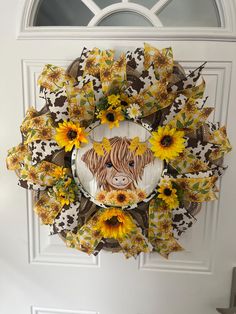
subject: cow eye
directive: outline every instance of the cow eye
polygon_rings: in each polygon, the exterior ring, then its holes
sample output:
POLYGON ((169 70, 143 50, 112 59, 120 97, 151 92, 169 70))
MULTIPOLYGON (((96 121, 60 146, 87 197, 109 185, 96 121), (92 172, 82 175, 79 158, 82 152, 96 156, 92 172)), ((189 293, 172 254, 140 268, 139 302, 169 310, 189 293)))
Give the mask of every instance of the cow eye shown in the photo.
POLYGON ((107 168, 111 168, 113 166, 112 162, 106 162, 105 164, 107 168))
POLYGON ((130 167, 134 167, 134 161, 130 161, 129 164, 130 167))

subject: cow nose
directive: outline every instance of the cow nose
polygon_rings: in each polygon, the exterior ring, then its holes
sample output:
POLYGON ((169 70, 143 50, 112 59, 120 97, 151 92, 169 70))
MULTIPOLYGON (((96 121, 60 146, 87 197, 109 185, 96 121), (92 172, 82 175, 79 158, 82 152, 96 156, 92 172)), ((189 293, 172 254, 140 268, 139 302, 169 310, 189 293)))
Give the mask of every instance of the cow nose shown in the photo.
POLYGON ((113 184, 122 186, 128 184, 129 181, 127 177, 125 176, 115 176, 114 178, 113 176, 112 182, 113 180, 113 184))

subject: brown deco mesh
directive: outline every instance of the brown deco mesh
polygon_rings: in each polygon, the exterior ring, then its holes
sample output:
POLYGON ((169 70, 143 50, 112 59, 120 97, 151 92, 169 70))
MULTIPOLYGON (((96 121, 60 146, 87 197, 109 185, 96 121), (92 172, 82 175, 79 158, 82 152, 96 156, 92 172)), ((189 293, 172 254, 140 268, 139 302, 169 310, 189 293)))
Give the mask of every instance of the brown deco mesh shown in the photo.
MULTIPOLYGON (((147 236, 148 230, 148 210, 149 204, 142 202, 134 209, 128 211, 142 229, 145 236, 147 236)), ((79 217, 78 226, 79 227, 86 223, 98 209, 96 205, 88 199, 82 195, 80 209, 80 213, 79 217)), ((161 123, 168 109, 164 109, 144 118, 143 121, 148 123, 155 130, 161 123)), ((63 151, 55 153, 52 159, 52 162, 59 165, 64 166, 70 167, 70 157, 71 153, 66 153, 63 151)), ((117 252, 121 249, 117 240, 109 239, 103 239, 99 245, 97 252, 102 248, 113 252, 117 252)), ((185 77, 184 71, 182 67, 175 61, 174 72, 172 78, 171 85, 185 77)), ((190 214, 194 216, 200 212, 202 206, 198 203, 188 202, 183 205, 189 212, 190 214)), ((134 82, 139 80, 140 73, 137 70, 133 70, 131 67, 127 66, 127 78, 129 83, 134 82)), ((198 129, 195 133, 191 134, 191 137, 197 139, 206 140, 208 136, 207 128, 203 126, 198 129)), ((67 73, 74 77, 77 77, 78 70, 79 58, 71 64, 67 70, 67 73)), ((35 201, 39 199, 41 193, 35 193, 35 201)), ((61 232, 60 236, 65 241, 65 232, 61 232)), ((45 106, 40 112, 47 112, 47 108, 45 106)), ((171 174, 174 170, 169 168, 168 171, 171 174)))

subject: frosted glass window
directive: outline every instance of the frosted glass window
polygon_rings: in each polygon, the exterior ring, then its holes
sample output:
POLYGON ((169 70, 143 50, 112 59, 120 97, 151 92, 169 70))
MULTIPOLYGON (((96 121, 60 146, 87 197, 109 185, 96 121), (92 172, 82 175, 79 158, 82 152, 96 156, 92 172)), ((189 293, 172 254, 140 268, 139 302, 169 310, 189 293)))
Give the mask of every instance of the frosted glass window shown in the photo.
POLYGON ((147 8, 151 9, 158 1, 156 0, 131 0, 130 2, 136 3, 142 5, 147 8))
POLYGON ((34 26, 86 26, 93 17, 94 15, 82 1, 74 0, 41 0, 37 9, 37 12, 34 21, 34 26))
POLYGON ((195 27, 220 27, 220 20, 218 10, 216 5, 215 0, 172 0, 160 11, 162 12, 157 13, 158 18, 159 18, 164 26, 173 27, 171 26, 182 27, 186 26, 195 27))
POLYGON ((148 27, 153 26, 151 23, 151 22, 141 15, 136 13, 137 12, 130 12, 132 11, 124 12, 120 11, 112 14, 106 17, 101 21, 98 24, 98 26, 132 26, 143 27, 141 26, 148 27))
POLYGON ((33 26, 111 26, 142 27, 154 27, 152 26, 165 27, 220 27, 221 25, 218 9, 216 4, 216 0, 131 0, 127 1, 117 0, 92 0, 88 1, 84 0, 40 0, 33 20, 33 26), (112 9, 111 5, 119 4, 119 8, 112 9), (144 17, 142 9, 146 8, 144 17), (107 11, 103 12, 104 8, 107 11), (97 14, 100 18, 97 19, 97 14))
POLYGON ((104 8, 110 5, 115 4, 121 2, 120 0, 94 0, 94 1, 99 7, 103 9, 104 8))

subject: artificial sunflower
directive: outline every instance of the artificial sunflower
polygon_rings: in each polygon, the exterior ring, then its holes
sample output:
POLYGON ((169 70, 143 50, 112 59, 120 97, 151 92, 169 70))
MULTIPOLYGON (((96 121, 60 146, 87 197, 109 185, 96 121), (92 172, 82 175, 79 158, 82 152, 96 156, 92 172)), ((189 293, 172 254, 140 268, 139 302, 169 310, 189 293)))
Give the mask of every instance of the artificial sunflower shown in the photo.
POLYGON ((111 94, 113 95, 109 95, 107 101, 108 99, 108 104, 114 107, 120 106, 121 102, 120 97, 120 95, 111 94))
POLYGON ((87 143, 88 141, 86 138, 86 134, 84 130, 84 128, 80 127, 80 124, 66 121, 62 122, 64 123, 59 123, 59 126, 60 127, 56 128, 56 132, 55 139, 60 147, 65 147, 65 151, 71 151, 73 147, 74 146, 79 149, 81 143, 87 143))
POLYGON ((56 195, 57 202, 58 200, 62 206, 67 205, 68 205, 73 202, 75 201, 75 195, 71 193, 67 193, 63 191, 59 191, 56 195))
POLYGON ((118 107, 115 109, 114 109, 111 107, 106 110, 101 110, 99 114, 96 116, 101 120, 101 124, 105 124, 106 123, 108 124, 110 129, 111 129, 114 127, 119 127, 119 122, 124 120, 124 116, 123 115, 120 107, 118 107))
POLYGON ((71 178, 66 178, 68 179, 63 182, 58 181, 58 186, 54 186, 53 191, 55 193, 53 193, 56 199, 62 206, 67 205, 74 202, 76 197, 76 190, 72 182, 71 178))
POLYGON ((69 169, 65 168, 61 167, 63 166, 59 166, 55 168, 52 174, 52 176, 56 178, 57 179, 63 178, 68 172, 69 169))
POLYGON ((165 126, 161 127, 161 125, 156 132, 152 132, 152 136, 149 140, 152 146, 151 145, 151 149, 153 152, 155 157, 159 158, 160 159, 168 161, 169 160, 174 159, 184 150, 185 146, 184 132, 183 131, 179 131, 174 128, 170 128, 169 126, 165 126))
POLYGON ((158 193, 159 193, 157 197, 160 199, 162 199, 168 206, 170 210, 179 206, 179 203, 177 194, 177 190, 174 188, 173 187, 171 182, 172 181, 163 179, 160 184, 159 186, 158 193))
POLYGON ((106 210, 99 216, 95 229, 100 231, 101 235, 105 238, 112 238, 117 239, 125 237, 128 234, 134 229, 135 225, 133 221, 131 220, 130 216, 120 209, 115 208, 111 208, 106 210))

